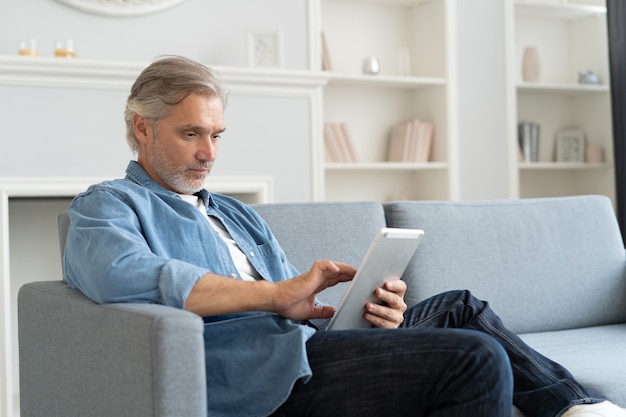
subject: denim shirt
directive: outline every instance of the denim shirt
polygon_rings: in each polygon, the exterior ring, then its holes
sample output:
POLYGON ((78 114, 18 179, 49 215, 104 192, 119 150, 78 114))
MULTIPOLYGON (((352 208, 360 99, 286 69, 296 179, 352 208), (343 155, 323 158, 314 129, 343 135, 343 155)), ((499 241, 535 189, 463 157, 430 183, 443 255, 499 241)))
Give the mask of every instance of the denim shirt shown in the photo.
MULTIPOLYGON (((157 183, 135 162, 130 161, 126 178, 93 185, 74 199, 69 208, 70 222, 64 260, 65 278, 70 287, 77 288, 97 303, 114 303, 125 302, 162 304, 182 309, 194 284, 208 272, 239 279, 239 275, 226 245, 197 208, 157 183)), ((208 411, 209 416, 268 416, 287 398, 295 381, 301 378, 306 382, 312 374, 308 363, 305 343, 315 330, 275 314, 262 312, 249 312, 224 316, 205 317, 204 333, 206 364, 208 411)), ((230 197, 201 190, 201 195, 208 215, 219 219, 261 276, 268 281, 281 281, 298 275, 298 271, 288 260, 266 223, 251 208, 230 197)))

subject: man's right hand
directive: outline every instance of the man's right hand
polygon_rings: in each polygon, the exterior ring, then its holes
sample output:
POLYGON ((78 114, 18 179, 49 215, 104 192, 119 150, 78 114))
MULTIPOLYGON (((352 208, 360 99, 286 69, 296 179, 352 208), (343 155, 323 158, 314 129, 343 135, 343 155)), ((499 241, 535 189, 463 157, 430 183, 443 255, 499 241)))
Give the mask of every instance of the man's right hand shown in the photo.
POLYGON ((356 273, 356 269, 348 264, 326 260, 317 260, 309 271, 289 280, 276 283, 275 294, 273 301, 274 311, 286 318, 297 320, 303 320, 321 318, 331 318, 337 308, 331 306, 315 305, 316 295, 323 290, 340 282, 350 281, 356 273))

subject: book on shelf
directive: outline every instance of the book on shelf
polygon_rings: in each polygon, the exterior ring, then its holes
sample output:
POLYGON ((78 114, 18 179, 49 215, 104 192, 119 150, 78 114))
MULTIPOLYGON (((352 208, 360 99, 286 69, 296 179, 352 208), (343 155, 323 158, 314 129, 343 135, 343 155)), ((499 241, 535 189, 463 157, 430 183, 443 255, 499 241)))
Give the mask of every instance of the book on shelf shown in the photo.
POLYGON ((430 159, 434 130, 434 125, 430 122, 421 121, 418 119, 414 119, 398 123, 391 128, 389 136, 388 146, 387 161, 392 162, 428 162, 430 159))
POLYGON ((339 163, 352 162, 357 162, 358 160, 356 149, 350 133, 346 123, 330 122, 324 123, 324 138, 325 158, 326 162, 335 162, 339 163))
POLYGON ((324 32, 321 33, 322 59, 322 70, 325 71, 332 71, 332 65, 326 37, 324 32))

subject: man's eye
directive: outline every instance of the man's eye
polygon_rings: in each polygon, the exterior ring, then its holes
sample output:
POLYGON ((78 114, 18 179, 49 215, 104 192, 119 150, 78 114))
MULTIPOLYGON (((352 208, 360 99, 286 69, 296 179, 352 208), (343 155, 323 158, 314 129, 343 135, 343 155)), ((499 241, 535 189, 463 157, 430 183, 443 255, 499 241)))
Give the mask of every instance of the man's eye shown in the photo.
POLYGON ((213 136, 212 137, 212 141, 216 142, 217 141, 222 138, 221 137, 220 135, 215 135, 213 136))
POLYGON ((196 133, 194 132, 186 132, 185 131, 184 136, 189 139, 193 139, 193 138, 197 137, 196 133))

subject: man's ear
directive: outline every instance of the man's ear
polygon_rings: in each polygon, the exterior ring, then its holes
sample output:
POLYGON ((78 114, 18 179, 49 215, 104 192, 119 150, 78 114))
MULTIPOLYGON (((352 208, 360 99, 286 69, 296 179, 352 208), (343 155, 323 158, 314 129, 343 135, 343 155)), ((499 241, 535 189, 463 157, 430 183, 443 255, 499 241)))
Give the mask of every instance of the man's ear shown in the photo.
POLYGON ((149 134, 150 126, 149 122, 145 117, 135 113, 133 116, 133 124, 134 132, 137 138, 140 143, 146 143, 149 134))

